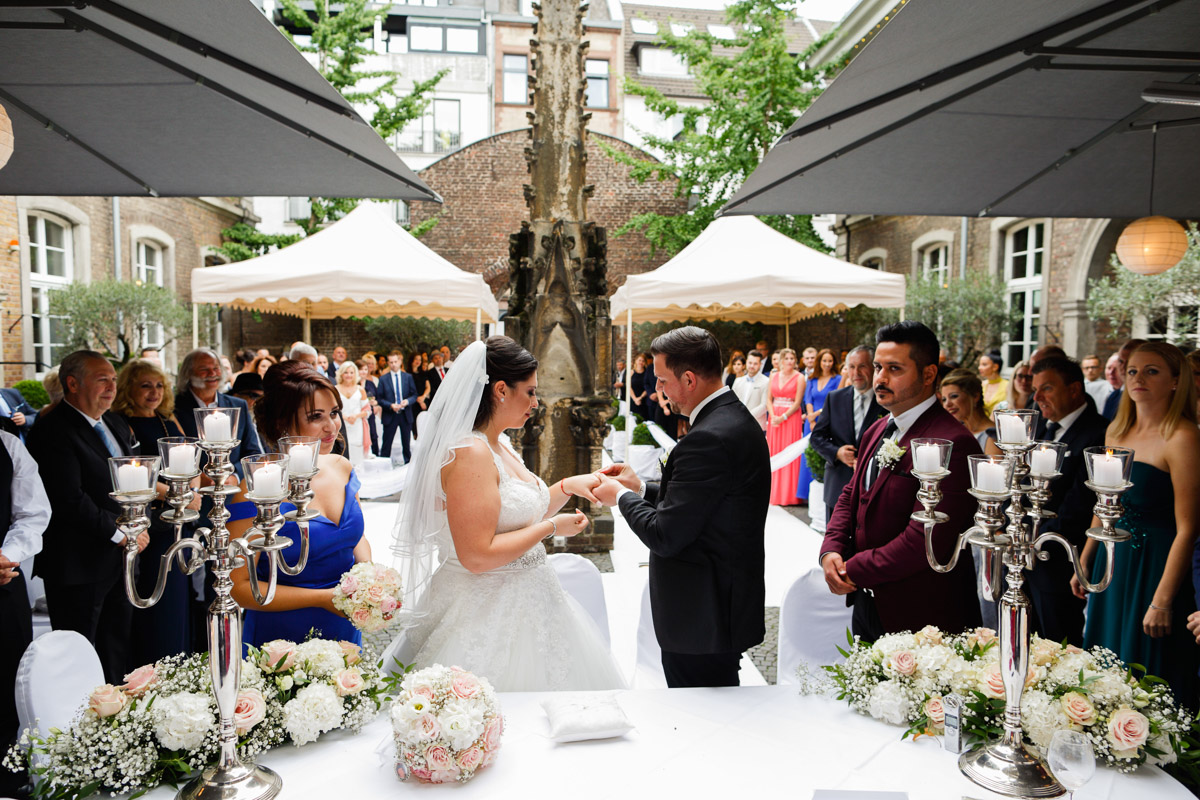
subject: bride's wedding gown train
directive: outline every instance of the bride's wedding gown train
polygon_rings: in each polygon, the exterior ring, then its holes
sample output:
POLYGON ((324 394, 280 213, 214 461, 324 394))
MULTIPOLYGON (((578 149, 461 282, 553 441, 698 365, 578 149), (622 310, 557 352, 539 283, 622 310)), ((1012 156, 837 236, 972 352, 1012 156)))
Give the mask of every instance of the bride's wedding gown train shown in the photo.
MULTIPOLYGON (((482 574, 470 573, 452 552, 433 578, 429 613, 418 626, 408 631, 396 656, 407 665, 406 653, 419 670, 434 663, 459 666, 489 679, 497 691, 593 690, 623 688, 626 684, 593 619, 561 586, 540 542, 515 561, 482 574)), ((499 454, 493 451, 493 460, 498 471, 501 508, 496 533, 522 529, 544 518, 551 496, 544 482, 535 476, 532 483, 510 475, 499 454)), ((500 441, 516 455, 504 436, 500 441)))

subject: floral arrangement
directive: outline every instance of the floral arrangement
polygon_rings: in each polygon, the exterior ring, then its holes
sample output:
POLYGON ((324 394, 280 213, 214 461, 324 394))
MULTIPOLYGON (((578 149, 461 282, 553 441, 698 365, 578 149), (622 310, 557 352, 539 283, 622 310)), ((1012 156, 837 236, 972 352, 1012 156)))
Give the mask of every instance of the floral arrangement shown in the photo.
POLYGON ((500 746, 504 723, 494 691, 489 682, 457 667, 434 666, 405 675, 390 712, 396 746, 396 767, 398 775, 404 780, 410 774, 428 783, 468 782, 479 769, 494 761, 500 746))
MULTIPOLYGON (((123 686, 105 684, 95 688, 68 730, 52 729, 43 736, 35 730, 25 732, 3 761, 13 771, 29 770, 36 781, 35 796, 58 799, 84 798, 101 791, 113 794, 145 792, 164 782, 174 785, 215 760, 219 751, 219 721, 206 654, 174 656, 143 666, 126 676, 123 686)), ((298 746, 315 740, 321 734, 341 727, 357 731, 374 718, 382 703, 384 684, 380 671, 356 644, 313 638, 301 644, 280 640, 265 643, 261 650, 251 647, 241 669, 241 685, 234 714, 239 756, 249 759, 268 748, 290 741, 298 746)))
POLYGON ((900 446, 895 439, 885 439, 878 448, 875 457, 878 464, 881 468, 892 468, 903 456, 907 450, 907 448, 900 446))
MULTIPOLYGON (((1192 717, 1186 710, 1176 706, 1171 691, 1162 679, 1146 675, 1138 678, 1111 651, 1099 646, 1088 650, 1031 636, 1029 672, 1022 698, 1022 725, 1026 741, 1045 751, 1057 729, 1081 730, 1089 736, 1098 759, 1122 772, 1132 772, 1144 763, 1171 764, 1177 760, 1191 740, 1192 717)), ((850 644, 843 663, 825 667, 838 698, 848 701, 852 709, 889 723, 908 726, 904 736, 933 735, 944 731, 943 697, 953 692, 964 699, 962 730, 973 739, 994 738, 1001 734, 1005 695, 996 634, 991 628, 979 628, 961 635, 948 635, 930 625, 918 632, 887 635, 869 645, 846 633, 850 644)))
POLYGON ((349 571, 342 575, 333 597, 333 605, 347 617, 355 627, 364 632, 371 633, 385 629, 393 623, 401 606, 401 577, 395 569, 379 564, 363 562, 355 564, 349 571))

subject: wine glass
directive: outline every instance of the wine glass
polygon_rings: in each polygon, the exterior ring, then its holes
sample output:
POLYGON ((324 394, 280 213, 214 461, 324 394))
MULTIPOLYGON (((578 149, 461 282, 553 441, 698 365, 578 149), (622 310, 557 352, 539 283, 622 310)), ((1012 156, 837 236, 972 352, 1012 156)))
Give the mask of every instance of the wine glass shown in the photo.
POLYGON ((1048 764, 1054 776, 1068 791, 1068 799, 1073 798, 1074 792, 1085 785, 1094 776, 1096 765, 1093 748, 1089 737, 1081 732, 1069 730, 1058 730, 1054 734, 1047 753, 1048 764))

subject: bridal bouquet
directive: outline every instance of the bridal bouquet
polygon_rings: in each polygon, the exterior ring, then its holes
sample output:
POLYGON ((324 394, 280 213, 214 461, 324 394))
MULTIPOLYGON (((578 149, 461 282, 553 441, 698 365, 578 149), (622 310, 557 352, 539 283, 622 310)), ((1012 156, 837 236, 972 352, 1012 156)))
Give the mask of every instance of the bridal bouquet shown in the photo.
POLYGON ((457 781, 464 783, 472 778, 477 770, 493 762, 500 746, 504 723, 494 691, 489 682, 457 667, 435 666, 411 673, 404 678, 391 710, 391 716, 397 753, 396 760, 397 772, 403 780, 410 774, 425 782, 438 783, 457 781))
MULTIPOLYGON (((1189 713, 1175 705, 1171 691, 1161 679, 1146 675, 1138 678, 1111 651, 1101 647, 1085 650, 1032 636, 1030 666, 1022 699, 1022 725, 1026 741, 1045 751, 1057 729, 1070 729, 1087 733, 1098 758, 1122 772, 1134 772, 1142 763, 1173 764, 1182 752, 1193 722, 1189 713)), ((1005 696, 995 631, 981 627, 962 635, 949 635, 930 625, 918 632, 887 635, 868 645, 848 635, 850 646, 843 664, 823 667, 831 677, 839 699, 846 699, 853 709, 889 723, 908 726, 904 736, 942 733, 944 720, 942 697, 953 692, 964 698, 963 731, 978 739, 992 738, 1001 731, 1005 696)))
POLYGON ((357 629, 368 633, 380 631, 392 624, 401 605, 401 578, 396 570, 380 564, 362 562, 355 564, 349 571, 342 575, 333 597, 333 605, 347 617, 357 629))
MULTIPOLYGON (((208 667, 208 653, 166 658, 131 672, 121 686, 106 684, 95 688, 75 720, 67 730, 52 729, 43 736, 36 730, 26 731, 3 760, 11 771, 29 770, 36 781, 36 797, 75 799, 101 792, 120 794, 148 791, 161 783, 177 784, 191 773, 215 761, 219 750, 219 719, 208 667)), ((315 740, 321 734, 341 727, 357 731, 377 715, 384 687, 380 672, 354 643, 312 639, 301 644, 280 640, 265 643, 261 650, 251 647, 241 669, 241 684, 234 715, 240 757, 248 759, 268 748, 290 741, 298 746, 315 740)))

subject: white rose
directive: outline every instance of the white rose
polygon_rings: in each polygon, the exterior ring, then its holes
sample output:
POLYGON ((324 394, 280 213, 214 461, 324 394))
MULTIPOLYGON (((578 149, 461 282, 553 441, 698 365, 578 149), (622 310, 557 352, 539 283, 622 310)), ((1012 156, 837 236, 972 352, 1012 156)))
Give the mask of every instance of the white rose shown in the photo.
POLYGON ((868 703, 868 710, 871 716, 891 724, 898 725, 907 724, 912 710, 912 701, 899 683, 895 681, 887 680, 879 683, 871 691, 868 703))
POLYGON ((180 693, 158 698, 153 707, 155 718, 155 734, 161 744, 167 749, 189 751, 196 749, 202 744, 206 735, 215 725, 215 716, 210 709, 208 695, 188 692, 180 693))
POLYGON ((337 727, 341 723, 344 711, 343 701, 336 693, 333 687, 327 684, 313 684, 299 690, 294 698, 285 705, 283 711, 283 726, 297 746, 313 741, 321 734, 337 727))
POLYGON ((325 678, 337 673, 346 666, 345 654, 342 647, 338 642, 324 639, 312 639, 301 644, 297 648, 297 654, 298 660, 305 662, 306 670, 309 678, 325 678))

